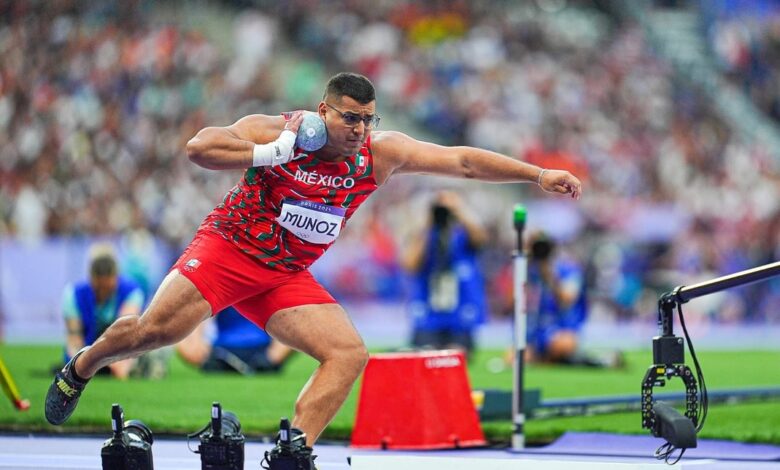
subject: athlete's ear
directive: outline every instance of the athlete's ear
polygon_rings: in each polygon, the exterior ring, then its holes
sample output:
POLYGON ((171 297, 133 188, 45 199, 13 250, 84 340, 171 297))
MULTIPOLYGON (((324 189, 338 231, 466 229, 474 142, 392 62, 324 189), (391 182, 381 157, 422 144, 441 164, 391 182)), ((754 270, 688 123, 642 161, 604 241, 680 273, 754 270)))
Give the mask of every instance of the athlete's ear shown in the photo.
POLYGON ((327 106, 325 103, 325 101, 321 101, 318 106, 317 111, 318 115, 324 120, 326 112, 327 112, 327 106))

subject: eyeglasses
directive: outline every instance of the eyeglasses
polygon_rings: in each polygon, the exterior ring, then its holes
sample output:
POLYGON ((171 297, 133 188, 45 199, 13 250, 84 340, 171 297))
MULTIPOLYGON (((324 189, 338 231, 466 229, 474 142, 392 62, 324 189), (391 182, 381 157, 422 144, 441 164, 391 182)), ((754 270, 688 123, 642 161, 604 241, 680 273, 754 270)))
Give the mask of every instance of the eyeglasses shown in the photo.
POLYGON ((325 102, 325 105, 337 112, 341 117, 345 125, 351 127, 355 127, 362 121, 367 128, 377 128, 381 118, 377 115, 370 115, 362 116, 358 114, 350 112, 343 112, 325 102))

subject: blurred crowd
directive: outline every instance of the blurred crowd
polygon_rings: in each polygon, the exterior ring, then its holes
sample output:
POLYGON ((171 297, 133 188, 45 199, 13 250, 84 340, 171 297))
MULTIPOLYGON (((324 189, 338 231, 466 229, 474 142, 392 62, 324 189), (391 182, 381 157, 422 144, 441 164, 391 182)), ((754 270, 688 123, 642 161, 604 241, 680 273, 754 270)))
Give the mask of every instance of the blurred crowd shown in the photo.
POLYGON ((715 2, 712 6, 703 2, 705 25, 710 45, 725 76, 742 89, 764 113, 780 122, 780 90, 777 85, 780 75, 780 4, 770 0, 747 0, 742 2, 715 2))
MULTIPOLYGON (((442 143, 480 146, 547 167, 570 169, 584 181, 585 197, 578 203, 556 199, 529 185, 506 187, 464 184, 467 203, 481 215, 495 242, 483 255, 494 315, 510 310, 509 253, 514 243, 509 221, 512 203, 524 201, 539 209, 537 221, 588 267, 589 298, 605 318, 653 317, 658 293, 673 287, 762 264, 780 258, 780 180, 773 170, 777 156, 744 140, 725 124, 697 93, 677 82, 668 66, 653 53, 636 25, 616 23, 611 15, 587 1, 541 1, 534 2, 299 0, 263 3, 262 10, 239 9, 228 3, 169 3, 166 10, 152 2, 0 2, 0 231, 0 235, 30 240, 59 235, 101 235, 140 230, 182 247, 204 216, 239 177, 238 173, 205 171, 186 161, 183 144, 205 125, 226 125, 248 112, 273 113, 315 105, 328 74, 346 69, 365 74, 377 85, 382 123, 402 122, 442 143), (188 18, 208 15, 206 26, 194 28, 188 18), (204 15, 198 5, 221 13, 204 15)), ((396 248, 405 243, 426 202, 419 190, 458 184, 414 177, 391 181, 359 215, 318 268, 337 297, 367 295, 391 299, 402 295, 396 248)), ((703 319, 769 321, 780 319, 780 284, 771 282, 719 295, 697 307, 703 319)), ((754 30, 773 45, 777 24, 754 30)), ((780 67, 769 58, 765 64, 774 77, 780 67)))

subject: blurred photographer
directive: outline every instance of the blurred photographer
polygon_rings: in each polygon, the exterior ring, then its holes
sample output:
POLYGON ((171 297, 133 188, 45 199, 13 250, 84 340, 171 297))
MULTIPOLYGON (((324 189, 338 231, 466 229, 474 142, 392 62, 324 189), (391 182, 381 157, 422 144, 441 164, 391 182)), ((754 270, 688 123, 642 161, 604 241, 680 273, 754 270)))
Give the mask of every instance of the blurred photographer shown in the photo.
POLYGON ((534 362, 558 363, 598 367, 616 367, 622 363, 622 357, 618 354, 613 354, 603 358, 593 356, 582 351, 579 344, 578 335, 587 317, 588 307, 583 268, 569 256, 559 254, 554 240, 542 232, 531 233, 528 239, 528 284, 527 295, 528 307, 527 360, 534 362))
POLYGON ((429 219, 422 233, 412 240, 402 262, 403 267, 411 275, 410 309, 413 319, 412 345, 417 348, 434 349, 456 348, 470 354, 474 347, 474 331, 486 318, 486 302, 483 278, 477 263, 477 254, 487 240, 487 233, 479 223, 468 211, 460 197, 453 191, 441 191, 435 197, 430 207, 429 219))

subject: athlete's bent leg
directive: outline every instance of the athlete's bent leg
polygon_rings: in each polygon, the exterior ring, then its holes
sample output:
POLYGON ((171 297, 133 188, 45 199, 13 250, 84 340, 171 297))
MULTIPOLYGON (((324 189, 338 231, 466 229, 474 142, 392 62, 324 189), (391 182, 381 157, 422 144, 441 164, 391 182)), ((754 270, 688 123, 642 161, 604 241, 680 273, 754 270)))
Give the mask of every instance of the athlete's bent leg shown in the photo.
POLYGON ((176 343, 190 334, 201 322, 211 315, 211 307, 189 279, 174 270, 164 280, 144 314, 140 316, 128 316, 119 318, 98 338, 92 346, 80 354, 73 366, 77 376, 86 379, 90 378, 101 368, 122 359, 138 356, 148 351, 176 343))
POLYGON ((321 363, 302 390, 296 402, 295 414, 292 425, 306 433, 306 445, 312 447, 324 429, 331 421, 346 399, 353 385, 363 370, 368 360, 368 352, 361 338, 343 308, 337 304, 318 304, 301 306, 281 310, 272 315, 266 325, 266 330, 272 337, 293 348, 309 355, 321 363))
POLYGON ((145 313, 141 316, 125 316, 115 321, 93 345, 80 351, 56 374, 45 398, 45 417, 51 424, 58 425, 64 423, 74 411, 88 380, 101 368, 120 360, 137 356, 150 350, 174 343, 184 338, 201 322, 209 316, 211 307, 190 281, 176 271, 172 271, 163 282, 145 313))

